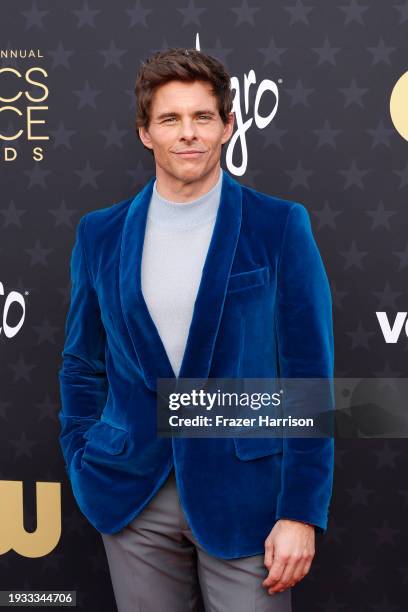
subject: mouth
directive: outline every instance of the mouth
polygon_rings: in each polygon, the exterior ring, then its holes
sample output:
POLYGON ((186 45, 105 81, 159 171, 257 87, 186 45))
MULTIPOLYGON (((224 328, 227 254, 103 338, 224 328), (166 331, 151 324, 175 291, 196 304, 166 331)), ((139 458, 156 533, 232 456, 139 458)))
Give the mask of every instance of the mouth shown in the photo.
POLYGON ((182 158, 191 159, 193 159, 198 158, 204 154, 204 151, 192 150, 190 151, 175 152, 176 155, 182 158))

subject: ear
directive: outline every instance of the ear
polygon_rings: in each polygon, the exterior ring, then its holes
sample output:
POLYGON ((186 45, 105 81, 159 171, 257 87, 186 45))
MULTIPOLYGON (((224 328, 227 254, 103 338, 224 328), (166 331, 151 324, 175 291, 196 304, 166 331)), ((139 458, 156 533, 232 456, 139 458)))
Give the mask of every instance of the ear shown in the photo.
POLYGON ((222 139, 222 144, 226 143, 230 138, 233 132, 234 125, 235 121, 235 114, 234 112, 230 112, 228 116, 227 122, 224 126, 223 134, 222 139))
POLYGON ((153 149, 151 138, 147 129, 143 126, 143 127, 138 128, 140 138, 145 147, 150 148, 148 149, 153 149))

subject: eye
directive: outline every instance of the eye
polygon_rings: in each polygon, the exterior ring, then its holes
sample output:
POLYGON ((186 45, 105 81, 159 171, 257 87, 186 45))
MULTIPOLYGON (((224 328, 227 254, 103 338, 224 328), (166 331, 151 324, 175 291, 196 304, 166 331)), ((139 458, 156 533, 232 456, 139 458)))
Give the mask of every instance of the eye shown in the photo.
MULTIPOLYGON (((210 120, 211 118, 211 116, 207 114, 202 114, 198 116, 198 119, 203 120, 210 120)), ((164 118, 163 123, 167 123, 175 121, 177 119, 174 117, 169 117, 165 119, 164 118)))

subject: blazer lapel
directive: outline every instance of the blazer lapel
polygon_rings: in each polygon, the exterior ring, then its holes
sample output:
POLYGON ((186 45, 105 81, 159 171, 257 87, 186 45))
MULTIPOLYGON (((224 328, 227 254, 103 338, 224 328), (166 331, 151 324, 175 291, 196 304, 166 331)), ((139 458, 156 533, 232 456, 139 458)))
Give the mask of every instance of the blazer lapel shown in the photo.
MULTIPOLYGON (((220 201, 213 231, 203 268, 195 303, 179 377, 204 378, 208 377, 219 324, 223 309, 228 282, 240 231, 242 214, 242 197, 240 184, 222 170, 223 176, 220 201)), ((147 385, 153 391, 157 390, 157 378, 174 378, 175 374, 172 368, 158 331, 151 317, 142 292, 141 281, 141 264, 148 209, 155 177, 153 177, 131 202, 124 223, 121 244, 119 268, 119 289, 121 305, 125 321, 147 385)))

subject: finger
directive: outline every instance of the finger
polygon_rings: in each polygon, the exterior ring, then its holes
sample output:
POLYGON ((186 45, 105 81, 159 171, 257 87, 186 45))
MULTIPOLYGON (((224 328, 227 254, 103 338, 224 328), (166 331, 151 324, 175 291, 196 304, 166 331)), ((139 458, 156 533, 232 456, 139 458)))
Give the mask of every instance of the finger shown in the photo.
POLYGON ((295 566, 292 578, 289 580, 289 584, 286 584, 285 576, 283 574, 280 582, 274 585, 274 587, 269 589, 269 594, 273 593, 278 592, 283 589, 292 587, 305 577, 309 571, 312 563, 313 557, 310 560, 309 558, 300 560, 299 563, 295 566))
POLYGON ((274 548, 273 544, 265 544, 264 564, 267 568, 269 570, 272 564, 273 560, 274 548))
POLYGON ((306 565, 304 561, 300 562, 302 563, 299 563, 297 567, 296 567, 292 577, 292 585, 296 584, 297 583, 301 580, 303 579, 306 574, 306 565))
POLYGON ((286 566, 285 570, 282 575, 281 578, 281 582, 287 585, 289 585, 292 581, 294 578, 295 571, 297 570, 299 565, 301 562, 301 558, 294 558, 296 559, 291 559, 286 566))
POLYGON ((313 557, 309 559, 306 559, 304 563, 303 573, 303 577, 307 575, 309 572, 313 561, 313 557))
POLYGON ((296 560, 291 560, 287 563, 283 572, 279 580, 269 588, 269 593, 274 592, 278 592, 285 589, 289 587, 293 580, 294 573, 296 568, 299 563, 300 559, 294 559, 296 560))
POLYGON ((267 577, 264 580, 262 584, 266 587, 269 587, 279 581, 285 569, 286 565, 286 561, 276 556, 274 558, 267 577))

